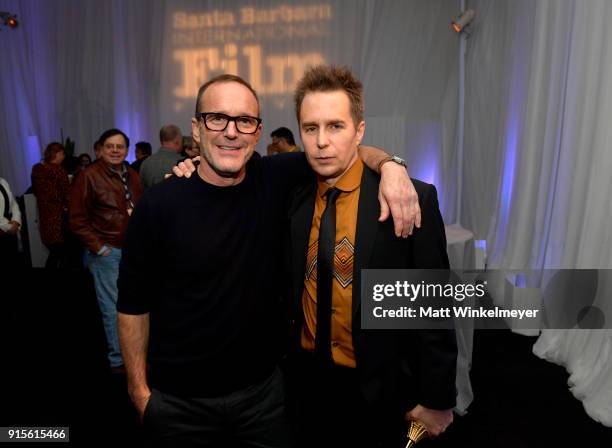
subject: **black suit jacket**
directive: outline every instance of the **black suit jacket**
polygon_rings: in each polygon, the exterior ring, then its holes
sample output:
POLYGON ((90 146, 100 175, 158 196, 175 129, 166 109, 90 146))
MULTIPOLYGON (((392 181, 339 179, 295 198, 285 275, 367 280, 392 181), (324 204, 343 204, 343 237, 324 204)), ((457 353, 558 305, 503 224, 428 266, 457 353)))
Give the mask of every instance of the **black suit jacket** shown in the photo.
MULTIPOLYGON (((455 377, 457 352, 454 331, 444 330, 433 331, 415 330, 362 330, 360 311, 361 269, 449 269, 443 220, 439 210, 435 186, 413 180, 419 199, 422 215, 422 226, 408 239, 396 238, 391 218, 382 223, 378 222, 379 210, 378 194, 379 176, 364 166, 359 200, 353 271, 352 334, 358 373, 362 391, 368 403, 377 408, 382 407, 408 411, 417 404, 436 409, 447 409, 455 407, 455 377)), ((286 244, 287 265, 290 269, 288 288, 292 349, 299 349, 301 328, 303 320, 301 301, 304 285, 306 257, 316 195, 316 180, 300 186, 294 191, 289 204, 289 232, 286 244)))

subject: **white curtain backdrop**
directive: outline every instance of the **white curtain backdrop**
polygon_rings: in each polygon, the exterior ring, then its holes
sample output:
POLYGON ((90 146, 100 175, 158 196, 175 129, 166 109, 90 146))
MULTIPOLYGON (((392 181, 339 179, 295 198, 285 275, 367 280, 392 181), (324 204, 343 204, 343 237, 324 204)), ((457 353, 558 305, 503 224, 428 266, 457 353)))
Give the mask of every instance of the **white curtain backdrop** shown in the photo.
MULTIPOLYGON (((558 147, 558 174, 551 188, 558 192, 552 205, 549 237, 544 264, 575 268, 612 268, 612 200, 610 202, 612 161, 612 128, 609 123, 612 112, 612 49, 608 44, 612 38, 609 21, 612 17, 612 4, 604 0, 572 2, 567 8, 557 8, 553 1, 539 5, 538 16, 546 14, 560 19, 554 25, 558 31, 570 19, 570 38, 564 42, 554 42, 558 52, 567 53, 567 61, 554 61, 549 70, 565 72, 564 104, 560 110, 562 121, 559 131, 560 143, 558 147)), ((612 330, 544 331, 533 351, 540 356, 566 366, 570 375, 568 382, 574 395, 583 402, 585 409, 590 416, 608 426, 612 426, 612 330)), ((596 304, 610 316, 612 309, 612 285, 607 285, 601 288, 596 304)))
MULTIPOLYGON (((490 268, 612 268, 612 204, 610 200, 612 161, 612 128, 609 123, 612 106, 612 33, 608 25, 612 17, 612 3, 604 0, 552 0, 524 1, 483 0, 469 2, 468 6, 477 10, 478 18, 468 44, 465 155, 463 179, 464 200, 462 206, 464 225, 488 242, 490 268)), ((537 355, 566 366, 570 374, 569 386, 590 416, 608 426, 612 426, 612 330, 545 330, 533 349, 537 355)), ((596 304, 610 316, 612 312, 612 286, 601 285, 596 304)))

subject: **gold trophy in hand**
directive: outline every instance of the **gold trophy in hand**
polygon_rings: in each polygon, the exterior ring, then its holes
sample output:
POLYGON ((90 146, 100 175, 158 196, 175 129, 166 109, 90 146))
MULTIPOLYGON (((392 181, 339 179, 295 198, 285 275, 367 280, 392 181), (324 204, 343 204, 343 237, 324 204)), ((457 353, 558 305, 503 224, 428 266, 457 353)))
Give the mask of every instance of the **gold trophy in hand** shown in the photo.
POLYGON ((408 440, 405 448, 411 448, 415 446, 418 442, 425 438, 429 435, 426 429, 424 424, 417 420, 411 420, 410 422, 407 436, 408 440))

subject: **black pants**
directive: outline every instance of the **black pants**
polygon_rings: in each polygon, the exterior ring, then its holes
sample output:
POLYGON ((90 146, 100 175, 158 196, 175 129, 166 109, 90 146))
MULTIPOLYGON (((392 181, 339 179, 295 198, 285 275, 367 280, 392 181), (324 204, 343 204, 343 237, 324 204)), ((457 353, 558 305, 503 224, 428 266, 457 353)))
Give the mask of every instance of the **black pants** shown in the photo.
POLYGON ((170 395, 154 389, 144 415, 144 424, 153 446, 168 447, 219 447, 228 448, 239 447, 284 448, 292 446, 289 427, 284 404, 285 398, 283 374, 277 369, 270 377, 260 383, 225 396, 213 398, 187 398, 170 395))
POLYGON ((310 353, 300 352, 293 357, 288 366, 289 398, 290 413, 297 446, 306 448, 331 446, 344 447, 404 447, 406 443, 406 425, 401 414, 387 409, 377 412, 366 401, 362 393, 356 369, 339 366, 331 366, 323 367, 316 363, 310 353))

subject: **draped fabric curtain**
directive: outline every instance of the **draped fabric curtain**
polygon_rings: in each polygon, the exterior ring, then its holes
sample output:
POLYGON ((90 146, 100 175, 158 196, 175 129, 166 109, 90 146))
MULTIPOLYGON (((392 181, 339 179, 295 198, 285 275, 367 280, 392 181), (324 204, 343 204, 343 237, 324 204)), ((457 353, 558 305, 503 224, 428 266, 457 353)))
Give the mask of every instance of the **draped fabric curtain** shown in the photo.
POLYGON ((3 29, 0 35, 0 50, 3 56, 0 80, 0 170, 20 195, 29 185, 31 166, 40 161, 43 149, 50 142, 70 138, 76 141, 75 153, 89 152, 93 156, 93 143, 106 128, 120 127, 133 139, 149 139, 157 129, 157 106, 160 56, 159 47, 162 38, 161 15, 156 8, 147 7, 147 2, 96 1, 88 2, 73 0, 43 1, 4 1, 0 1, 0 10, 16 14, 21 24, 15 30, 3 29))
MULTIPOLYGON (((612 210, 610 173, 612 169, 612 128, 609 124, 612 108, 612 48, 607 44, 612 38, 608 24, 612 18, 612 3, 604 1, 556 0, 523 1, 484 0, 469 2, 468 6, 477 10, 478 19, 468 44, 466 87, 466 122, 462 209, 465 227, 473 229, 477 237, 488 240, 489 267, 506 268, 612 268, 612 210)), ((588 414, 597 421, 612 427, 612 330, 545 330, 534 347, 537 355, 566 366, 570 374, 569 384, 574 395, 582 401, 588 414)), ((596 303, 609 319, 612 314, 611 285, 600 285, 596 303)))
MULTIPOLYGON (((609 21, 612 17, 612 4, 604 0, 570 2, 567 8, 558 11, 553 2, 541 5, 538 16, 551 12, 562 19, 555 24, 560 33, 564 22, 571 20, 569 31, 570 37, 558 51, 566 50, 567 62, 557 68, 565 71, 564 105, 560 110, 562 117, 558 131, 560 139, 558 159, 558 173, 550 188, 557 193, 551 206, 550 225, 544 260, 544 265, 577 268, 612 268, 612 204, 610 200, 612 163, 612 128, 609 123, 612 112, 612 48, 607 44, 612 38, 609 21)), ((608 426, 612 426, 612 330, 552 330, 544 331, 533 350, 540 356, 566 366, 570 376, 568 381, 574 395, 583 402, 585 409, 590 416, 608 426)), ((612 285, 601 285, 595 304, 605 312, 608 322, 612 313, 612 285)))

